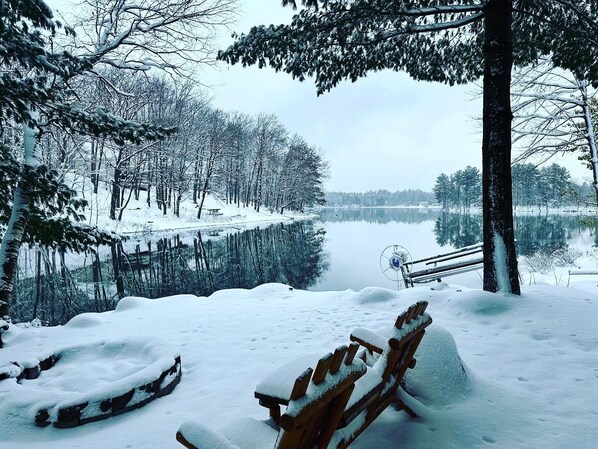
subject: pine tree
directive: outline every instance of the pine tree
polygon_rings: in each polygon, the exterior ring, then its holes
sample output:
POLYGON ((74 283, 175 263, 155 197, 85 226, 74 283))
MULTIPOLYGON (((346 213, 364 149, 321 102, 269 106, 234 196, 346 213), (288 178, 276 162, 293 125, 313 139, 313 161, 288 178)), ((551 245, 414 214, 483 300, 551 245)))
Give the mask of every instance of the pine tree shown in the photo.
MULTIPOLYGON (((92 69, 97 57, 78 58, 66 52, 55 53, 49 50, 49 42, 62 25, 54 20, 50 9, 42 0, 8 0, 0 2, 0 135, 0 177, 2 181, 0 189, 0 223, 3 233, 0 249, 0 316, 8 315, 11 295, 15 280, 19 250, 23 242, 38 243, 60 248, 80 251, 111 240, 115 237, 80 223, 83 218, 82 210, 87 202, 76 198, 76 193, 62 182, 58 174, 41 163, 37 154, 36 141, 48 126, 56 126, 65 131, 108 137, 119 143, 130 142, 139 143, 143 140, 162 138, 175 130, 124 120, 101 109, 86 111, 77 107, 69 83, 73 78, 92 69), (22 157, 15 157, 15 150, 19 146, 23 147, 22 157), (18 129, 22 129, 22 138, 18 138, 18 129)), ((66 33, 73 34, 72 30, 65 28, 66 33)))
POLYGON ((450 200, 450 194, 451 186, 450 179, 445 173, 441 173, 436 179, 435 184, 433 188, 433 192, 437 201, 441 204, 443 209, 448 209, 450 200))
POLYGON ((468 165, 463 171, 462 178, 463 176, 463 185, 462 183, 464 207, 467 209, 472 206, 476 206, 480 204, 482 190, 481 189, 481 175, 479 169, 468 165))
POLYGON ((512 170, 513 198, 515 206, 531 206, 539 204, 539 194, 538 189, 540 173, 534 165, 535 164, 528 163, 524 164, 517 164, 513 165, 512 170))
MULTIPOLYGON (((598 0, 557 0, 553 1, 513 0, 302 0, 304 8, 294 16, 291 25, 253 27, 248 34, 239 36, 233 45, 220 54, 220 58, 234 64, 269 66, 286 72, 300 80, 313 75, 318 93, 326 92, 345 79, 355 81, 370 71, 388 69, 405 71, 415 79, 448 83, 465 83, 483 76, 484 93, 482 155, 483 178, 484 290, 520 294, 514 238, 511 190, 511 129, 510 80, 513 64, 522 65, 533 63, 540 54, 550 54, 553 64, 569 69, 582 78, 598 84, 598 34, 596 29, 598 0)), ((295 0, 283 0, 283 5, 297 6, 295 0)))

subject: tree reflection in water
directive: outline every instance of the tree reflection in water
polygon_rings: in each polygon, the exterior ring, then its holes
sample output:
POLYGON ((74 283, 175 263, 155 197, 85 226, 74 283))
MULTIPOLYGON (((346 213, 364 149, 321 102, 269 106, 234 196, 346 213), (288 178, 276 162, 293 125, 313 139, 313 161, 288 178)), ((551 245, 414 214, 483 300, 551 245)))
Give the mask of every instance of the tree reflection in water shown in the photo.
POLYGON ((110 257, 102 261, 97 254, 90 255, 83 267, 69 270, 64 262, 64 255, 44 248, 31 250, 23 259, 26 266, 22 271, 31 273, 31 276, 21 276, 16 291, 12 318, 19 322, 39 318, 43 323, 63 324, 75 315, 84 312, 99 312, 114 309, 119 299, 125 296, 139 296, 155 298, 178 294, 192 294, 205 297, 218 290, 229 288, 251 288, 267 282, 281 282, 300 289, 307 289, 328 269, 323 253, 325 231, 309 222, 297 222, 290 224, 280 224, 217 236, 215 231, 183 237, 178 235, 145 242, 144 247, 139 244, 116 244, 109 248, 110 257))
MULTIPOLYGON (((517 241, 518 256, 531 256, 538 253, 549 254, 568 250, 568 240, 585 232, 589 229, 577 215, 520 215, 515 217, 515 234, 517 241)), ((444 213, 436 219, 434 231, 437 243, 442 246, 450 245, 456 248, 467 246, 482 241, 482 217, 477 215, 450 213, 444 213)))
MULTIPOLYGON (((328 262, 340 249, 355 248, 355 238, 363 239, 360 243, 371 246, 379 234, 395 235, 395 228, 401 228, 405 239, 422 226, 428 226, 436 239, 435 246, 446 247, 447 251, 482 241, 481 215, 444 213, 436 209, 377 209, 326 209, 320 215, 323 226, 307 222, 268 226, 240 232, 211 231, 139 242, 131 241, 101 249, 100 255, 90 253, 82 263, 65 263, 65 255, 49 249, 35 248, 20 256, 20 275, 14 294, 13 319, 26 322, 36 317, 51 324, 65 323, 73 316, 83 312, 112 310, 121 297, 129 295, 153 298, 185 293, 206 296, 217 290, 229 288, 252 288, 265 282, 280 282, 302 289, 313 287, 328 270, 327 278, 340 280, 331 289, 347 289, 347 278, 357 272, 364 285, 380 285, 380 272, 376 269, 378 260, 351 253, 348 257, 351 271, 347 271, 347 258, 330 267, 328 262), (324 225, 330 222, 328 240, 335 242, 324 252, 324 225), (341 230, 336 222, 345 222, 341 230), (361 237, 356 237, 355 229, 359 229, 361 237)), ((598 236, 595 220, 589 229, 579 216, 539 215, 515 216, 515 230, 519 255, 542 260, 563 260, 572 254, 568 242, 573 240, 595 243, 589 235, 598 236)), ((411 253, 417 258, 429 255, 429 238, 409 239, 411 253)))

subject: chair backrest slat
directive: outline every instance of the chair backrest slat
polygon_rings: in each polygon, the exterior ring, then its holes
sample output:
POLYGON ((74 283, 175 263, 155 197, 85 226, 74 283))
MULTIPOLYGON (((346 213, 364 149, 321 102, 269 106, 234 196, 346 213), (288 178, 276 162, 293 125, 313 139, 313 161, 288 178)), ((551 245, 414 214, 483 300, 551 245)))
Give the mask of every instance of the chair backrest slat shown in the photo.
POLYGON ((403 325, 404 324, 407 317, 407 311, 403 312, 397 317, 397 319, 395 323, 395 327, 398 329, 400 329, 403 325))
POLYGON ((313 368, 308 368, 297 378, 294 384, 291 394, 290 399, 295 400, 306 394, 306 392, 313 372, 313 368))
POLYGON ((327 448, 341 418, 346 405, 355 386, 355 381, 365 374, 366 368, 361 360, 353 361, 358 345, 354 344, 350 346, 344 345, 320 359, 315 370, 308 369, 296 380, 286 413, 280 417, 280 424, 281 430, 275 445, 275 449, 302 449, 327 448), (331 382, 323 382, 329 372, 332 377, 331 382), (346 365, 341 369, 343 361, 346 365))
POLYGON ((328 372, 332 362, 333 357, 332 353, 328 353, 323 357, 319 360, 313 375, 312 380, 314 384, 319 385, 325 378, 328 372))
POLYGON ((347 345, 342 345, 335 350, 330 367, 330 374, 334 374, 338 371, 346 354, 348 350, 348 349, 347 345))

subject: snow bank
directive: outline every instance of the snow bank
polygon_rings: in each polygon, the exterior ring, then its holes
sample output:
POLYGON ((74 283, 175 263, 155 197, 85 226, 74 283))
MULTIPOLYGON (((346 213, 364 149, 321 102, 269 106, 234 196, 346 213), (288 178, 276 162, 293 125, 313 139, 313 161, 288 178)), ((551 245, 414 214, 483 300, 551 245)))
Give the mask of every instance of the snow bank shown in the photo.
MULTIPOLYGON (((377 289, 336 292, 305 292, 279 284, 268 284, 252 290, 223 290, 203 299, 188 295, 154 300, 124 298, 116 311, 84 316, 67 325, 48 328, 15 326, 5 333, 7 346, 0 350, 0 366, 5 367, 18 360, 31 360, 63 348, 96 344, 104 336, 115 342, 161 338, 178 348, 182 362, 182 380, 171 394, 129 413, 70 429, 38 428, 21 406, 42 401, 36 393, 11 379, 0 381, 0 449, 141 448, 181 448, 174 435, 181 424, 191 419, 216 432, 226 422, 239 429, 239 438, 231 443, 245 448, 256 434, 249 423, 267 419, 268 413, 253 397, 255 386, 273 370, 304 354, 323 354, 347 342, 352 329, 360 327, 376 330, 391 326, 399 313, 417 300, 426 300, 435 324, 429 327, 416 356, 418 365, 406 375, 407 387, 415 396, 404 398, 421 417, 414 420, 404 414, 388 408, 351 447, 355 449, 457 449, 482 447, 595 449, 598 435, 594 420, 598 414, 598 338, 595 324, 598 317, 598 290, 543 286, 524 287, 522 297, 487 293, 449 285, 438 291, 425 286, 396 292, 377 289), (16 389, 27 394, 13 394, 16 389)), ((136 350, 126 355, 135 361, 136 350)), ((275 432, 267 426, 260 429, 275 432)))
POLYGON ((432 407, 446 406, 457 401, 464 400, 467 395, 472 393, 473 376, 460 357, 455 340, 449 331, 437 325, 433 324, 426 329, 426 334, 416 353, 416 369, 408 370, 405 378, 406 390, 426 405, 432 407))

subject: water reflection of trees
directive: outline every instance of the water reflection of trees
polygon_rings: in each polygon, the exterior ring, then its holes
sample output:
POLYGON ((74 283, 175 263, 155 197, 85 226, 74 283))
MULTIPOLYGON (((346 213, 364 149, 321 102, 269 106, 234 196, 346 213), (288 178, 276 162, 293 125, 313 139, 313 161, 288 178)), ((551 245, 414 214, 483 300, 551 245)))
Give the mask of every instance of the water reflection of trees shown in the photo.
POLYGON ((441 246, 449 245, 458 248, 475 244, 482 241, 482 219, 481 215, 460 214, 443 213, 436 221, 434 231, 436 238, 436 242, 441 246))
MULTIPOLYGON (((102 311, 114 307, 114 302, 110 301, 109 296, 98 294, 96 298, 87 294, 85 288, 81 288, 80 280, 76 277, 75 272, 69 270, 66 265, 64 253, 44 248, 36 247, 27 250, 27 254, 22 254, 19 259, 20 268, 13 293, 12 318, 18 322, 27 321, 38 318, 45 323, 64 323, 74 315, 88 311, 102 311), (104 299, 97 303, 98 298, 104 299)), ((90 262, 94 268, 99 266, 99 260, 96 254, 90 262)), ((97 285, 98 292, 105 291, 105 287, 101 281, 97 285)), ((99 276, 97 271, 93 270, 95 274, 99 276)))
POLYGON ((64 323, 74 315, 88 311, 113 310, 119 298, 130 295, 154 298, 184 293, 206 296, 217 290, 229 288, 252 288, 265 282, 281 282, 303 290, 313 285, 327 268, 323 255, 324 231, 306 222, 282 224, 233 233, 217 239, 203 232, 184 238, 176 236, 149 242, 142 248, 140 244, 125 249, 122 244, 111 246, 109 259, 102 261, 94 254, 82 268, 68 270, 63 256, 38 249, 33 256, 24 258, 35 266, 26 270, 34 275, 19 280, 13 312, 17 321, 28 321, 35 317, 52 324, 64 323))
MULTIPOLYGON (((518 255, 523 256, 529 256, 539 252, 550 254, 560 250, 568 249, 568 240, 587 229, 578 216, 544 215, 515 216, 515 233, 517 241, 518 255)), ((442 246, 449 245, 457 248, 473 244, 482 241, 482 216, 474 215, 450 213, 443 213, 436 221, 434 231, 437 243, 442 246)))
MULTIPOLYGON (((205 296, 219 289, 232 288, 252 288, 264 282, 282 282, 301 289, 309 288, 328 268, 323 254, 324 231, 308 222, 291 223, 217 236, 218 232, 200 233, 182 237, 177 236, 136 244, 132 242, 103 249, 102 256, 88 255, 80 264, 68 263, 70 267, 83 265, 82 269, 67 268, 64 253, 37 247, 20 256, 21 271, 14 294, 14 318, 18 321, 28 321, 35 317, 53 324, 66 322, 74 315, 88 311, 104 311, 113 309, 119 298, 127 294, 154 298, 183 293, 205 296)), ((481 219, 480 215, 442 214, 435 210, 399 209, 325 209, 320 216, 324 221, 364 221, 372 223, 389 223, 396 222, 416 224, 434 220, 436 241, 441 246, 461 247, 482 241, 481 219)), ((567 250, 567 240, 588 232, 578 216, 515 216, 519 256, 544 255, 550 257, 560 250, 567 250)), ((595 221, 590 231, 597 235, 595 221)))
POLYGON ((329 222, 364 221, 369 223, 384 224, 395 222, 410 224, 419 224, 428 221, 434 220, 442 213, 436 209, 416 208, 360 208, 356 209, 342 208, 324 208, 317 213, 322 221, 329 222))
POLYGON ((515 222, 515 230, 517 241, 518 254, 522 256, 530 256, 540 251, 547 254, 551 254, 558 250, 563 250, 568 248, 567 240, 580 232, 583 227, 580 223, 579 217, 551 215, 547 216, 517 216, 515 222))

